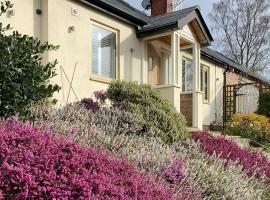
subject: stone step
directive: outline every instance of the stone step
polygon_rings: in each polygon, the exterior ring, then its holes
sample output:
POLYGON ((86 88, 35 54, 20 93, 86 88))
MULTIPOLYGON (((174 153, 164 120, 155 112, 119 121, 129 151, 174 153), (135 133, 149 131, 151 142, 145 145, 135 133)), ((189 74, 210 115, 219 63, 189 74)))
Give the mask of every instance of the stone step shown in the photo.
POLYGON ((212 134, 214 136, 223 136, 224 135, 223 132, 219 131, 213 131, 208 133, 212 134))
POLYGON ((200 128, 188 127, 188 132, 190 133, 194 132, 198 132, 202 130, 198 129, 200 128))
MULTIPOLYGON (((250 139, 246 138, 242 138, 241 136, 232 136, 226 135, 225 137, 232 140, 238 144, 240 146, 246 148, 250 148, 250 139)), ((221 132, 211 132, 209 133, 215 136, 223 136, 225 135, 221 132)))
POLYGON ((250 144, 251 140, 247 138, 243 138, 239 136, 226 136, 236 142, 239 146, 246 148, 250 148, 250 144))

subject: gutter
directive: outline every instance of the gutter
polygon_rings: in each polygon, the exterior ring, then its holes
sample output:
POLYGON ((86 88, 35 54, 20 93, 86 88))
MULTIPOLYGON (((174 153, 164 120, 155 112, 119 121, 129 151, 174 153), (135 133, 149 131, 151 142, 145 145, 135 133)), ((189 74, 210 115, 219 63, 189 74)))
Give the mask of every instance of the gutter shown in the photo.
POLYGON ((127 13, 116 8, 99 0, 90 0, 92 1, 86 0, 76 0, 78 1, 85 5, 93 8, 97 10, 101 11, 122 21, 127 22, 133 25, 137 25, 142 26, 147 25, 147 22, 143 20, 139 19, 135 17, 131 14, 127 13))
POLYGON ((173 30, 176 30, 178 26, 178 23, 177 22, 173 22, 171 23, 167 23, 169 24, 162 25, 158 27, 147 27, 140 29, 142 30, 137 30, 137 37, 139 38, 143 38, 149 36, 151 36, 155 34, 165 33, 173 30))

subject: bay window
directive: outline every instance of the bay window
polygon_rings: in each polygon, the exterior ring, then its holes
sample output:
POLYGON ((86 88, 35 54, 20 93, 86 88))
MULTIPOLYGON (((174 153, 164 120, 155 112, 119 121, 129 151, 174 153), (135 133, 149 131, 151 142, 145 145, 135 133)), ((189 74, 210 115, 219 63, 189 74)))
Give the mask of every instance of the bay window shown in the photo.
POLYGON ((94 23, 92 23, 91 26, 91 69, 92 75, 104 78, 111 79, 115 79, 116 77, 117 54, 117 31, 114 30, 105 26, 94 23))

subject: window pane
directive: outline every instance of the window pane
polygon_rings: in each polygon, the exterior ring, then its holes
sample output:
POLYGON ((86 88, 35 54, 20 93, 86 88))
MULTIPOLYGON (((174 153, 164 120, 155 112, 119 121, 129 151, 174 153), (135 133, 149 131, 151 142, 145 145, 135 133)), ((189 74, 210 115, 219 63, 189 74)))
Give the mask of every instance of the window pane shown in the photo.
POLYGON ((200 70, 200 91, 203 91, 204 87, 203 86, 204 81, 203 72, 203 68, 201 65, 200 70))
POLYGON ((185 71, 185 66, 186 68, 185 64, 185 60, 182 60, 182 91, 185 92, 185 79, 186 81, 185 76, 186 78, 185 71))
POLYGON ((192 91, 193 73, 192 65, 192 61, 190 60, 186 60, 186 91, 192 91))
POLYGON ((208 100, 209 91, 208 88, 208 69, 205 69, 204 72, 204 100, 208 100))
POLYGON ((93 74, 109 78, 115 78, 116 72, 116 34, 112 32, 99 27, 94 25, 92 25, 92 72, 93 74))

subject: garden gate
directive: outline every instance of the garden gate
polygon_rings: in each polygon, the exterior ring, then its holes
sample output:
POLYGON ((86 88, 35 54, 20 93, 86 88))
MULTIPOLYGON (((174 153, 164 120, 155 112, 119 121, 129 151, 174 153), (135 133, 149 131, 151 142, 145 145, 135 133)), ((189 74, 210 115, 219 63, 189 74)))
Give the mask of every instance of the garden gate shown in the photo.
POLYGON ((243 114, 252 113, 256 112, 258 104, 259 93, 265 91, 270 91, 270 86, 263 86, 262 84, 254 83, 245 83, 243 84, 229 85, 225 86, 224 91, 224 125, 228 122, 235 113, 239 113, 243 114))

